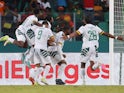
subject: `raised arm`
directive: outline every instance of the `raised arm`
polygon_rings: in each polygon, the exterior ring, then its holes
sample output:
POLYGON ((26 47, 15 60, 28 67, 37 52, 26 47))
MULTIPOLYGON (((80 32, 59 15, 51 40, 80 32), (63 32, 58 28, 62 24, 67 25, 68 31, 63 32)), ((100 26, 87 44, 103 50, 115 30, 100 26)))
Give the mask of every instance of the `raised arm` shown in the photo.
POLYGON ((119 40, 124 41, 124 39, 120 36, 115 36, 109 33, 102 31, 101 34, 110 38, 116 39, 119 40))
POLYGON ((41 26, 43 25, 39 23, 40 22, 34 21, 33 20, 34 25, 41 26))

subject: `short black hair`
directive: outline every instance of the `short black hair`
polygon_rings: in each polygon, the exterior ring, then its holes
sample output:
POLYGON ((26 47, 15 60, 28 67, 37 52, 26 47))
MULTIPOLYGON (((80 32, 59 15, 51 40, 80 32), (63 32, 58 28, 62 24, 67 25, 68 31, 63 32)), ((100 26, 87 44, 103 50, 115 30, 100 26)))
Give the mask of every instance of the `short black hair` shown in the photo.
POLYGON ((53 18, 49 15, 46 15, 48 16, 44 19, 50 22, 52 19, 53 18))
POLYGON ((62 28, 65 32, 65 30, 69 30, 71 28, 67 25, 62 28))
POLYGON ((48 26, 48 22, 49 21, 45 20, 41 23, 43 24, 47 24, 48 26))
POLYGON ((85 16, 84 19, 86 22, 87 23, 92 23, 92 16, 85 16))
POLYGON ((40 10, 36 8, 36 9, 33 10, 33 12, 35 15, 40 13, 40 10))

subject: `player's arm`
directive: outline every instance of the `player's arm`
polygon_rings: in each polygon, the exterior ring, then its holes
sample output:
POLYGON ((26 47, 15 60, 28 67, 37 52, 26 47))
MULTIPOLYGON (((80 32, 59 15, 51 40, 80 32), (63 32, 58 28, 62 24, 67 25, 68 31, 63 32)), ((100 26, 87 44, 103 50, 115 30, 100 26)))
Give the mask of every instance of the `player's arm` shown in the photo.
POLYGON ((79 36, 80 35, 82 34, 77 30, 77 31, 70 34, 71 35, 63 36, 64 41, 65 40, 68 39, 79 36))
POLYGON ((100 34, 108 37, 111 38, 119 40, 124 40, 121 36, 115 36, 106 32, 102 31, 100 34))
POLYGON ((34 25, 41 26, 43 25, 41 24, 37 21, 33 21, 34 25))

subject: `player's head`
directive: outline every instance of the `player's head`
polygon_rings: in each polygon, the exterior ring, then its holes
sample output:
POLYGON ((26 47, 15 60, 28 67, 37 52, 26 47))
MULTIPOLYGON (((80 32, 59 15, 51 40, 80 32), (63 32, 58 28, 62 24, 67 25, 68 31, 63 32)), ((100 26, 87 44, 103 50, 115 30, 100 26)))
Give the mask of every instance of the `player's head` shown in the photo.
POLYGON ((45 19, 42 23, 42 27, 48 28, 49 25, 47 21, 45 19))
POLYGON ((36 8, 36 9, 33 10, 33 14, 36 15, 38 15, 40 12, 40 10, 36 8))
POLYGON ((44 19, 50 22, 51 24, 54 20, 53 17, 49 15, 44 19))
POLYGON ((63 32, 67 35, 69 35, 71 32, 71 30, 69 26, 64 26, 63 28, 63 32))
POLYGON ((85 24, 89 24, 92 23, 92 17, 90 16, 85 16, 84 18, 84 22, 85 24))
POLYGON ((66 27, 69 26, 68 22, 67 22, 63 20, 59 20, 56 22, 57 24, 56 28, 59 30, 56 32, 62 31, 64 29, 65 25, 66 27))

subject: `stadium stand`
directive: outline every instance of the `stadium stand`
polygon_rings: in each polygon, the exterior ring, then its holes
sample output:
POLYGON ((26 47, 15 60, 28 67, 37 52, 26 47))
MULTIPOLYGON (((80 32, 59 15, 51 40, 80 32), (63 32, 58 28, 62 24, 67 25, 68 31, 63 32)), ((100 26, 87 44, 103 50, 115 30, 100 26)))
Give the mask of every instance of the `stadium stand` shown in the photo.
MULTIPOLYGON (((93 0, 91 1, 95 3, 92 3, 92 11, 87 10, 86 4, 88 4, 87 1, 88 0, 64 0, 63 5, 63 6, 56 1, 62 1, 60 0, 8 0, 4 0, 5 3, 5 12, 1 17, 1 36, 7 34, 12 37, 15 38, 15 30, 18 26, 27 16, 31 14, 33 9, 37 7, 40 9, 41 13, 41 18, 39 19, 44 19, 49 15, 53 16, 55 22, 53 23, 52 24, 52 29, 55 31, 57 25, 54 24, 60 23, 62 25, 60 21, 66 21, 67 24, 71 26, 72 32, 77 29, 82 25, 83 25, 82 18, 83 20, 84 15, 88 15, 86 13, 92 14, 92 16, 94 16, 94 6, 95 4, 99 5, 100 9, 101 9, 100 12, 104 19, 99 21, 98 20, 93 18, 93 23, 101 27, 103 30, 108 32, 109 30, 109 11, 108 6, 106 7, 102 4, 106 4, 106 2, 102 2, 102 0, 93 0), (41 3, 46 3, 44 2, 48 2, 50 5, 49 9, 47 8, 43 9, 41 3), (39 1, 40 1, 40 5, 39 2, 39 1), (85 1, 85 6, 84 4, 85 1)), ((73 42, 74 42, 80 47, 81 37, 79 37, 75 39, 72 39, 72 41, 67 41, 66 44, 73 42), (75 42, 77 41, 78 43, 75 42)), ((1 45, 0 47, 0 51, 3 51, 1 45)), ((108 43, 108 40, 105 39, 106 43, 108 43)), ((66 51, 66 47, 64 47, 64 51, 66 51)), ((74 50, 75 52, 81 50, 74 50)), ((107 47, 105 51, 108 51, 107 47)), ((98 9, 97 6, 95 9, 98 9)))
POLYGON ((109 12, 104 12, 104 21, 109 22, 109 12))

